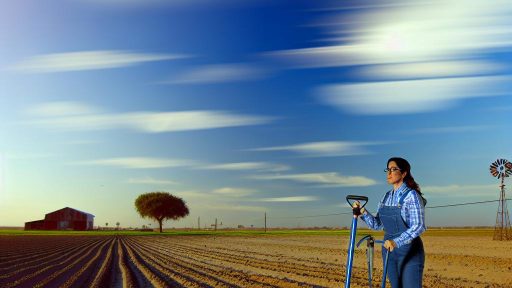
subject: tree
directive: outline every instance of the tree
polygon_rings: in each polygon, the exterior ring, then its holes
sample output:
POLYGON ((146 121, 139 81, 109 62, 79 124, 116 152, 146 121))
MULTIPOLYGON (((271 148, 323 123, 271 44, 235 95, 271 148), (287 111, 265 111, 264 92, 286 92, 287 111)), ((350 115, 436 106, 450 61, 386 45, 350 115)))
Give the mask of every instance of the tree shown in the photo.
POLYGON ((135 201, 135 206, 139 214, 144 218, 148 218, 156 220, 159 224, 160 229, 160 233, 162 233, 162 224, 163 220, 171 219, 174 220, 187 216, 189 213, 189 209, 183 199, 172 195, 166 192, 151 192, 139 195, 135 201))

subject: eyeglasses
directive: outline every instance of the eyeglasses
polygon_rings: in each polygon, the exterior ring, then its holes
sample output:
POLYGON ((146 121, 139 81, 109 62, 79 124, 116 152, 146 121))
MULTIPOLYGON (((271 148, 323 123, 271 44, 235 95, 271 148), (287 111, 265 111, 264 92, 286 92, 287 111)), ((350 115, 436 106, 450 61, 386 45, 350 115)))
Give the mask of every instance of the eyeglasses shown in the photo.
POLYGON ((384 169, 384 172, 389 173, 397 171, 401 171, 401 169, 396 167, 394 167, 390 168, 384 169))

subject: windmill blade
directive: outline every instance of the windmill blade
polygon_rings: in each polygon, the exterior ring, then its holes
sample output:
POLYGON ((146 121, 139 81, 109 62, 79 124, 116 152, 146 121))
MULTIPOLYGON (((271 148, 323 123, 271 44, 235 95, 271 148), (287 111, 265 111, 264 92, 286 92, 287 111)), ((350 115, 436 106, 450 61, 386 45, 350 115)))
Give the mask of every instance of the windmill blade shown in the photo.
POLYGON ((497 177, 498 179, 506 177, 508 177, 512 174, 512 170, 507 168, 512 166, 512 165, 508 160, 500 158, 501 159, 498 159, 490 165, 490 172, 493 177, 497 177))

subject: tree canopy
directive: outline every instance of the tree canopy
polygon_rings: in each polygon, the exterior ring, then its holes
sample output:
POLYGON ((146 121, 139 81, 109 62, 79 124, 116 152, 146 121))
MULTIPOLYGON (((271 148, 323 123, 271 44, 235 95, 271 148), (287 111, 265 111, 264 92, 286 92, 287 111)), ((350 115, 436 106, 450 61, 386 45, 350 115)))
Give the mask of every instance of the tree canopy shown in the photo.
POLYGON ((183 199, 175 196, 167 192, 151 192, 139 195, 135 201, 135 205, 138 212, 143 218, 149 218, 158 221, 160 229, 162 233, 162 224, 163 220, 171 219, 174 220, 187 216, 189 213, 189 209, 183 199))

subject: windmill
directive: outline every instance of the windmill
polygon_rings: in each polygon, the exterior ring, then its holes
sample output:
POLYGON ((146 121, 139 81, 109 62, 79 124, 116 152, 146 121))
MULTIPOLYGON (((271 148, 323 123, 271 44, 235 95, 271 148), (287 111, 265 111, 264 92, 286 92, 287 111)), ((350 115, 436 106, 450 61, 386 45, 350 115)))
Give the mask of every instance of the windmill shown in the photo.
POLYGON ((512 163, 505 159, 498 159, 490 165, 490 171, 491 175, 500 179, 501 177, 501 186, 500 196, 496 220, 496 225, 495 227, 493 239, 502 241, 505 240, 512 240, 512 233, 506 199, 505 194, 505 189, 504 178, 509 177, 512 173, 512 163))

